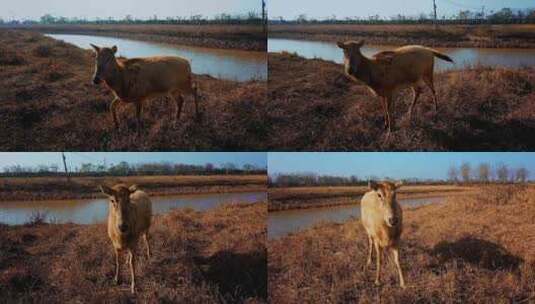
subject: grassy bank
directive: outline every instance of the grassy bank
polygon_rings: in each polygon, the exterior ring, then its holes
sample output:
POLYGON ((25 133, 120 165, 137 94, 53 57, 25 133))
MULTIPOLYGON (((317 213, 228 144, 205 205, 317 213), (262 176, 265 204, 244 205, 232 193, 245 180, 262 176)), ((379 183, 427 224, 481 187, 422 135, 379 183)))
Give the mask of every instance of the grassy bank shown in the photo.
POLYGON ((343 66, 319 59, 309 60, 287 53, 269 53, 268 107, 269 119, 272 125, 270 147, 276 147, 281 150, 319 150, 323 151, 370 150, 388 150, 479 151, 506 151, 531 150, 535 148, 531 135, 535 130, 535 68, 513 69, 476 67, 459 71, 440 73, 435 74, 435 85, 439 101, 440 113, 436 117, 430 91, 426 89, 418 101, 412 125, 408 122, 408 108, 412 98, 411 90, 403 90, 399 95, 393 111, 395 122, 390 138, 386 140, 383 124, 383 112, 378 98, 371 95, 366 86, 353 83, 343 75, 343 66))
POLYGON ((18 28, 44 33, 69 34, 80 34, 119 37, 148 41, 215 48, 238 49, 253 51, 265 51, 267 48, 266 36, 261 25, 228 25, 224 24, 216 25, 172 25, 138 24, 116 24, 112 25, 80 24, 74 25, 40 25, 18 26, 18 28))
POLYGON ((74 302, 89 303, 231 303, 265 303, 267 298, 266 267, 265 227, 266 204, 228 205, 203 213, 190 210, 176 210, 166 215, 154 217, 151 229, 153 254, 150 260, 141 255, 137 260, 137 296, 131 296, 129 288, 129 274, 125 266, 122 270, 123 285, 118 286, 113 284, 114 260, 111 243, 107 235, 105 225, 43 224, 35 223, 22 226, 0 226, 0 297, 3 302, 31 303, 35 302, 58 303, 74 302))
POLYGON ((34 177, 0 178, 0 201, 78 199, 102 197, 98 187, 103 184, 110 186, 118 183, 135 184, 148 193, 156 196, 182 194, 238 192, 259 191, 266 191, 266 175, 229 176, 222 175, 220 176, 136 176, 114 177, 73 177, 68 180, 64 177, 34 177))
POLYGON ((377 288, 374 284, 375 265, 365 270, 367 251, 367 237, 359 220, 352 220, 343 224, 321 224, 311 229, 278 239, 268 241, 268 272, 269 300, 274 303, 486 303, 531 303, 535 298, 535 244, 533 240, 535 205, 535 189, 516 187, 489 187, 476 196, 452 197, 444 204, 430 205, 404 211, 404 219, 400 258, 405 277, 407 289, 398 288, 397 275, 391 262, 383 263, 382 285, 377 288))
POLYGON ((199 86, 201 119, 195 119, 193 101, 186 97, 182 116, 175 127, 172 122, 171 111, 172 103, 166 99, 149 101, 144 107, 144 128, 140 137, 136 136, 135 127, 136 123, 134 105, 122 105, 118 109, 121 128, 116 130, 108 110, 113 94, 103 86, 95 86, 90 82, 94 71, 94 53, 32 32, 1 30, 0 38, 0 120, 4 122, 4 127, 0 129, 0 151, 59 151, 126 150, 131 151, 182 150, 209 150, 214 151, 263 150, 267 136, 266 127, 256 105, 264 102, 266 91, 266 82, 259 81, 239 82, 221 80, 202 75, 195 75, 194 79, 199 86))
POLYGON ((340 40, 353 40, 364 39, 369 44, 395 45, 418 44, 439 47, 474 47, 497 48, 535 48, 535 25, 530 24, 514 25, 440 25, 436 31, 432 25, 366 25, 332 24, 299 24, 295 25, 269 25, 269 38, 281 38, 315 40, 334 42, 340 40))
MULTIPOLYGON (((303 187, 281 188, 270 188, 268 191, 269 198, 268 211, 279 211, 284 210, 314 208, 355 204, 359 202, 361 196, 369 190, 367 186, 338 186, 334 187, 303 187)), ((460 195, 467 195, 473 193, 479 189, 476 187, 471 187, 451 185, 404 185, 398 192, 398 198, 403 199, 412 199, 432 197, 460 195)))

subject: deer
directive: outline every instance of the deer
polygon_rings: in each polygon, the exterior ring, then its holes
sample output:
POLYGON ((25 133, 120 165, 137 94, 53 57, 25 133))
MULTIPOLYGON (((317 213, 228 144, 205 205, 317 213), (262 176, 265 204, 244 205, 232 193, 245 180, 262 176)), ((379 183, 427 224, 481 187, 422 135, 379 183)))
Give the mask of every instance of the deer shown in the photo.
POLYGON ((422 83, 426 85, 432 92, 435 110, 438 114, 438 102, 434 85, 434 57, 453 63, 450 57, 431 48, 415 45, 404 46, 391 51, 385 51, 377 53, 372 58, 368 58, 361 53, 361 48, 364 44, 364 40, 359 41, 338 41, 336 45, 344 51, 344 74, 349 77, 352 81, 364 83, 370 90, 373 96, 380 96, 384 115, 384 125, 389 135, 394 120, 392 116, 393 100, 393 95, 397 90, 408 87, 412 89, 414 96, 409 111, 409 121, 412 122, 413 113, 418 99, 423 90, 422 83))
POLYGON ((120 129, 117 114, 118 103, 134 103, 136 108, 137 133, 140 134, 142 119, 142 113, 143 103, 147 100, 159 97, 167 97, 175 102, 175 113, 174 124, 176 124, 181 114, 184 101, 184 94, 192 95, 195 103, 195 115, 199 118, 198 105, 198 96, 197 87, 193 84, 191 66, 188 60, 175 56, 161 56, 129 59, 115 56, 118 50, 117 46, 107 47, 100 47, 90 43, 95 52, 95 70, 92 81, 96 85, 103 83, 112 91, 115 96, 110 105, 110 111, 116 129, 120 129))
POLYGON ((380 285, 381 260, 382 252, 388 250, 392 255, 398 274, 401 288, 405 288, 405 282, 399 260, 399 249, 403 218, 402 210, 396 199, 396 190, 402 186, 402 182, 393 183, 391 182, 381 182, 369 181, 369 191, 365 193, 361 200, 361 221, 368 237, 368 255, 366 265, 367 268, 371 265, 373 249, 375 249, 376 255, 376 269, 375 284, 380 285))
POLYGON ((150 259, 149 230, 151 224, 152 210, 152 204, 149 196, 135 185, 129 187, 124 184, 118 184, 112 187, 101 185, 100 188, 101 192, 108 196, 109 202, 109 206, 107 228, 108 235, 111 241, 115 255, 115 271, 114 282, 119 285, 120 281, 119 277, 120 269, 119 259, 123 251, 128 253, 126 261, 130 268, 131 282, 131 292, 135 295, 135 254, 139 238, 142 236, 145 242, 147 258, 150 259))

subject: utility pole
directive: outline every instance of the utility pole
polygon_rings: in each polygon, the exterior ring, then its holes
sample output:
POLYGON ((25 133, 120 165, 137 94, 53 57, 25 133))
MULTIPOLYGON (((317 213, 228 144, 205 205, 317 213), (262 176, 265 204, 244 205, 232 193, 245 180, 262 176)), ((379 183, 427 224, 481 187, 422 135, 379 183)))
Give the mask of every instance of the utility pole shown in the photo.
POLYGON ((267 33, 267 18, 266 5, 265 0, 262 0, 262 17, 263 29, 264 33, 267 33))
POLYGON ((437 28, 437 11, 436 0, 433 0, 433 4, 434 16, 434 26, 436 30, 437 28))
POLYGON ((69 179, 70 181, 69 177, 66 161, 66 157, 63 151, 62 153, 62 158, 64 166, 64 170, 68 181, 69 179))

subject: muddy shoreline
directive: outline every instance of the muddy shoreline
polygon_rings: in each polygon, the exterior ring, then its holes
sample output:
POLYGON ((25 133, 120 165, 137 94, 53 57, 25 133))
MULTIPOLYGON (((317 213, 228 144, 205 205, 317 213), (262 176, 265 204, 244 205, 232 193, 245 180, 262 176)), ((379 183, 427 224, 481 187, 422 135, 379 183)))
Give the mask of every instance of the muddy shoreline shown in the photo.
POLYGON ((265 51, 267 48, 267 43, 261 25, 257 26, 253 25, 204 25, 199 26, 193 25, 32 25, 28 26, 6 27, 10 29, 22 29, 37 32, 44 34, 68 34, 91 35, 115 37, 153 42, 186 45, 213 48, 235 49, 249 51, 265 51))
POLYGON ((0 178, 0 202, 5 201, 28 201, 51 200, 82 199, 91 199, 103 197, 98 188, 100 184, 112 185, 117 183, 136 184, 141 189, 154 196, 166 196, 196 194, 252 192, 266 192, 266 176, 251 176, 142 176, 120 177, 74 177, 69 181, 64 177, 20 178, 0 178))
POLYGON ((332 42, 363 39, 368 44, 400 46, 410 44, 416 44, 434 47, 464 47, 487 48, 535 48, 535 25, 496 25, 492 26, 486 25, 477 26, 471 25, 442 25, 435 31, 431 25, 353 25, 349 24, 331 25, 310 24, 302 25, 270 25, 268 38, 278 38, 319 41, 332 42))
MULTIPOLYGON (((270 196, 268 207, 269 212, 303 209, 319 208, 340 206, 349 205, 358 205, 360 201, 360 197, 366 192, 359 193, 361 194, 356 193, 349 196, 347 194, 327 195, 317 195, 317 197, 313 196, 301 199, 296 198, 278 199, 272 199, 270 196)), ((447 197, 469 195, 477 191, 477 189, 471 190, 430 191, 410 192, 400 192, 397 196, 398 199, 413 199, 439 197, 447 197)))

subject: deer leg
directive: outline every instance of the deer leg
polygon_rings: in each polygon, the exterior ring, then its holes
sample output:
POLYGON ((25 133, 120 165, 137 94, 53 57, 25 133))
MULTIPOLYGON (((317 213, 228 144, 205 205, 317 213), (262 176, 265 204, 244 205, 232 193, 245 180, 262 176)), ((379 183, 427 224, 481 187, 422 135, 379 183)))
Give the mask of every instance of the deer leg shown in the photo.
POLYGON ((137 126, 137 130, 138 136, 141 132, 142 118, 141 119, 142 113, 142 101, 140 101, 136 103, 136 112, 137 126))
POLYGON ((381 249, 378 243, 379 242, 374 242, 375 249, 376 253, 376 272, 375 285, 380 285, 380 280, 381 262, 381 249))
POLYGON ((195 105, 195 114, 198 119, 200 116, 198 105, 198 93, 197 89, 198 89, 196 85, 193 88, 193 94, 195 105))
POLYGON ((144 240, 146 245, 146 251, 148 259, 150 259, 151 254, 150 253, 150 247, 148 237, 149 239, 149 232, 147 232, 149 231, 145 232, 144 236, 144 240))
POLYGON ((131 275, 131 291, 134 295, 135 293, 135 264, 134 251, 135 250, 131 249, 129 251, 129 263, 131 275))
POLYGON ((392 119, 392 109, 393 103, 392 96, 390 93, 386 98, 386 104, 388 123, 388 133, 392 132, 391 131, 392 119))
POLYGON ((114 282, 117 284, 121 283, 120 282, 119 278, 120 266, 119 259, 120 251, 116 248, 114 248, 115 256, 115 271, 114 282))
POLYGON ((421 93, 421 88, 418 86, 413 86, 412 88, 414 95, 413 101, 412 102, 410 106, 409 115, 409 121, 412 121, 413 114, 414 112, 414 108, 421 93))
POLYGON ((396 267, 398 272, 399 277, 400 285, 401 288, 405 288, 405 284, 403 275, 400 264, 399 259, 399 249, 396 247, 392 247, 391 250, 395 264, 396 267))
POLYGON ((384 118, 384 129, 386 130, 388 127, 388 116, 386 104, 386 99, 387 98, 383 97, 381 99, 381 105, 383 110, 384 118))
POLYGON ((117 116, 117 106, 119 105, 120 99, 116 97, 111 103, 110 106, 110 112, 116 129, 119 129, 119 126, 117 116))
POLYGON ((178 121, 179 118, 181 114, 183 106, 184 100, 182 95, 180 94, 178 94, 178 98, 174 100, 176 100, 176 105, 177 107, 175 120, 178 121))
POLYGON ((372 261, 372 256, 374 243, 372 238, 369 234, 368 237, 368 255, 367 259, 366 268, 367 268, 371 265, 372 261))
POLYGON ((424 78, 424 81, 430 89, 432 93, 435 107, 435 113, 438 114, 438 100, 436 94, 435 87, 434 89, 434 84, 432 76, 424 78))

